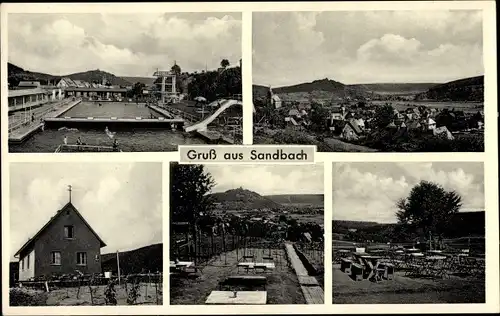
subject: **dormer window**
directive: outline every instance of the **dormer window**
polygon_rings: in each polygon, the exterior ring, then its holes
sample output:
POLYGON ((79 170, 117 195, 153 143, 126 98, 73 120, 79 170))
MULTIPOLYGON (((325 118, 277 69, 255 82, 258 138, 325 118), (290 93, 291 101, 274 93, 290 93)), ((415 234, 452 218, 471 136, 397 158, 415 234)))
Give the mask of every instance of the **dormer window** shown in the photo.
POLYGON ((72 226, 64 226, 64 234, 66 239, 73 239, 74 237, 74 227, 72 226))

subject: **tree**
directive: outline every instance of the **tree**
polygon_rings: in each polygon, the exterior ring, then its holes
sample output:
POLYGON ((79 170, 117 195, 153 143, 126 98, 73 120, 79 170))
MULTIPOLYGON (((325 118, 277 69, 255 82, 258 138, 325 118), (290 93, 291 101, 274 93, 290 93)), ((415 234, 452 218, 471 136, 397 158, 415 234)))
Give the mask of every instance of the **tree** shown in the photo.
POLYGON ((222 61, 220 63, 221 67, 225 69, 226 68, 231 65, 230 64, 230 63, 228 59, 222 59, 222 61))
POLYGON ((179 76, 181 73, 181 67, 175 63, 174 64, 171 68, 171 72, 175 74, 177 76, 179 76))
POLYGON ((447 231, 447 227, 452 217, 458 212, 462 205, 461 200, 461 196, 454 191, 447 191, 439 185, 428 181, 422 181, 414 187, 413 187, 408 197, 399 200, 396 205, 399 210, 395 213, 399 222, 408 232, 414 236, 426 237, 430 233, 434 236, 438 236, 442 237, 447 231))
POLYGON ((145 87, 145 85, 144 83, 136 82, 133 86, 131 92, 131 93, 133 97, 138 97, 143 95, 143 91, 145 87))
POLYGON ((314 131, 321 132, 325 131, 327 127, 326 123, 329 115, 329 111, 320 104, 315 102, 313 102, 311 106, 311 127, 314 131))
POLYGON ((197 223, 198 219, 202 218, 212 210, 213 206, 213 201, 209 195, 215 183, 210 173, 206 172, 203 165, 183 165, 176 163, 172 163, 170 167, 170 203, 171 221, 187 221, 190 225, 195 247, 195 259, 196 257, 197 234, 198 236, 197 223))
POLYGON ((389 104, 385 104, 384 106, 377 108, 375 112, 374 119, 375 125, 379 128, 384 128, 393 121, 394 117, 394 108, 389 104))

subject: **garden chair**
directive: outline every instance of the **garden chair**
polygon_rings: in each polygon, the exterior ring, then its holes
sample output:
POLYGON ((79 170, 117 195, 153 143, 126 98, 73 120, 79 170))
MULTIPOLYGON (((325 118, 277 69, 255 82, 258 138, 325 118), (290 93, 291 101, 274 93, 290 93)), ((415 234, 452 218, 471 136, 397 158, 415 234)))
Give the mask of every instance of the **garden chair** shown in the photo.
POLYGON ((364 271, 364 267, 360 264, 356 263, 352 263, 351 268, 351 277, 356 281, 362 281, 363 279, 364 271))
POLYGON ((352 261, 350 259, 346 258, 342 258, 341 261, 341 265, 340 270, 345 273, 350 274, 351 272, 351 267, 352 261))

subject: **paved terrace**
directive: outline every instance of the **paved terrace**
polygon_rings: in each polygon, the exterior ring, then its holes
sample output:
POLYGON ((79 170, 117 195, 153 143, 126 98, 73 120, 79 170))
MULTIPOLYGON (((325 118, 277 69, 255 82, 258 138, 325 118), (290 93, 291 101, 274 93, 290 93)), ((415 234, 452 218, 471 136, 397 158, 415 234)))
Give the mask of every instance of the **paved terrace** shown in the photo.
POLYGON ((60 116, 81 102, 81 99, 75 100, 69 99, 65 99, 58 103, 44 106, 32 112, 35 118, 32 122, 30 117, 28 123, 22 122, 23 118, 15 117, 9 117, 9 122, 11 119, 19 122, 17 123, 9 124, 9 142, 21 142, 28 137, 34 133, 41 129, 44 124, 42 121, 43 120, 60 116))

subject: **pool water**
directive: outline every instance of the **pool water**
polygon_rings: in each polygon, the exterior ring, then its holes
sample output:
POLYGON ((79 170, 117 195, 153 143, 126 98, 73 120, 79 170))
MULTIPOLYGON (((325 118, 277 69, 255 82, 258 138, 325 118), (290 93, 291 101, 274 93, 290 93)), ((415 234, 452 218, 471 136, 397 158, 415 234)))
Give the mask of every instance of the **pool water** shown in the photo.
POLYGON ((86 117, 105 118, 115 117, 120 118, 137 118, 135 117, 150 118, 152 114, 155 117, 162 116, 158 113, 148 108, 143 104, 138 104, 131 102, 90 102, 86 101, 78 104, 68 111, 64 113, 61 117, 86 118, 86 117))
MULTIPOLYGON (((188 133, 168 130, 135 130, 133 131, 118 131, 114 137, 118 142, 119 148, 124 152, 155 152, 176 151, 179 145, 202 144, 207 144, 202 139, 192 136, 188 133)), ((34 135, 20 144, 9 144, 9 152, 17 153, 26 152, 53 153, 59 145, 64 144, 64 137, 67 136, 68 144, 76 144, 77 137, 81 137, 82 141, 88 145, 105 146, 113 146, 113 140, 108 137, 104 131, 90 130, 60 130, 45 130, 34 135)))

